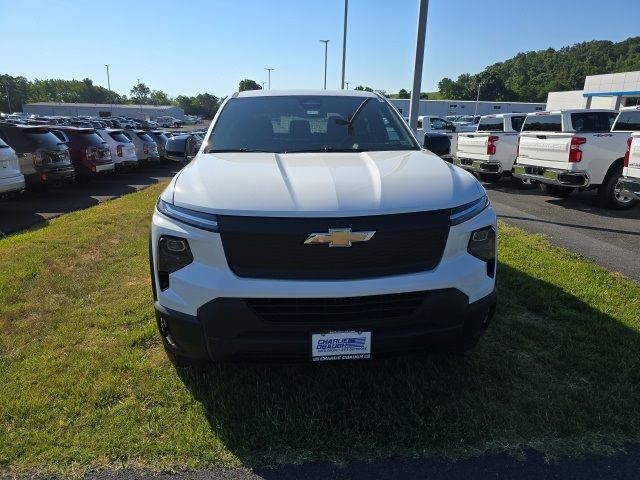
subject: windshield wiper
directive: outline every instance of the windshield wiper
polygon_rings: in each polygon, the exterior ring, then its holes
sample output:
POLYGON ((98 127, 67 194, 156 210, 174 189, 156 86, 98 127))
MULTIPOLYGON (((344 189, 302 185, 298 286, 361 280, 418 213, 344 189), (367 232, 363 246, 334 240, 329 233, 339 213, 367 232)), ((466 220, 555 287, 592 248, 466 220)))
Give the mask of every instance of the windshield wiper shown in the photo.
POLYGON ((360 104, 356 109, 353 114, 347 115, 347 119, 336 119, 336 123, 340 125, 347 125, 349 133, 353 133, 353 125, 355 120, 365 106, 373 97, 368 97, 362 102, 360 104))

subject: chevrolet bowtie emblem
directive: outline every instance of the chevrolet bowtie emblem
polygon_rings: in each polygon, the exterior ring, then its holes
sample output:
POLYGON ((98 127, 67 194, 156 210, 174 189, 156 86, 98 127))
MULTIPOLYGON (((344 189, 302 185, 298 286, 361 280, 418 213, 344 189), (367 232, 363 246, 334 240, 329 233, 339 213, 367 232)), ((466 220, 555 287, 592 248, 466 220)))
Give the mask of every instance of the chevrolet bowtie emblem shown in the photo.
POLYGON ((329 229, 329 233, 313 233, 305 240, 304 244, 329 244, 330 247, 351 247, 352 243, 369 241, 377 231, 369 231, 353 232, 351 228, 342 228, 340 229, 329 229))

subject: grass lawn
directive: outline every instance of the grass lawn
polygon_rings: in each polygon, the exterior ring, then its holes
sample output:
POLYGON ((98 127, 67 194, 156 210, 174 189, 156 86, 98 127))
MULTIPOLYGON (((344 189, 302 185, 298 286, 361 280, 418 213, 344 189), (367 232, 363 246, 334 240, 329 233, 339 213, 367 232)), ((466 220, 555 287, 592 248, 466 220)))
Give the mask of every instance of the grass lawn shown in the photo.
POLYGON ((204 372, 176 373, 165 358, 155 327, 148 276, 147 229, 153 204, 163 185, 158 186, 55 219, 42 228, 0 240, 0 471, 74 474, 99 466, 140 466, 154 469, 214 466, 251 466, 318 459, 377 458, 390 455, 446 455, 455 457, 532 448, 554 455, 606 451, 640 439, 640 286, 548 244, 543 238, 500 225, 499 309, 491 329, 475 350, 462 358, 435 354, 360 363, 314 366, 221 365, 204 372))

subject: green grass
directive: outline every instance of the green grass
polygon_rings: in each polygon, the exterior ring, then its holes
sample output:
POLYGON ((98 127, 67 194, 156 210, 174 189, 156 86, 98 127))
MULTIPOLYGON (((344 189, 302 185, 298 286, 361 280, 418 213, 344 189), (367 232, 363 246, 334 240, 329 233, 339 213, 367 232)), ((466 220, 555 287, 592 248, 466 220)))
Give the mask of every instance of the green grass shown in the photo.
POLYGON ((456 457, 533 448, 551 455, 606 451, 640 439, 640 286, 548 244, 543 238, 500 225, 499 310, 492 326, 477 348, 467 356, 424 355, 366 363, 314 366, 221 365, 204 372, 178 373, 167 362, 155 329, 148 278, 147 229, 153 204, 163 185, 55 219, 46 227, 0 239, 0 471, 73 474, 97 467, 195 468, 199 466, 251 466, 318 459, 338 461, 394 455, 444 455, 456 457))

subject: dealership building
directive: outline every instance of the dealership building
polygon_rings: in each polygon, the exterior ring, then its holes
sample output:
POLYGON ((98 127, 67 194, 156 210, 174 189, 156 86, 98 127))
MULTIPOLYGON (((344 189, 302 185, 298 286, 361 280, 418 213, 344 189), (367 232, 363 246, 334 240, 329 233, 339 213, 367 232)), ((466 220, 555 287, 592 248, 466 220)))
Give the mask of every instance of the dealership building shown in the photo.
POLYGON ((170 116, 182 120, 184 119, 184 110, 178 107, 169 105, 161 105, 157 106, 151 105, 112 104, 78 103, 41 102, 37 103, 31 103, 23 105, 22 111, 29 114, 48 116, 65 116, 110 117, 125 116, 129 118, 139 119, 152 120, 160 116, 170 116))
MULTIPOLYGON (((526 113, 545 110, 545 103, 513 102, 466 101, 452 100, 420 100, 418 115, 448 116, 451 115, 484 115, 504 113, 526 113)), ((409 99, 388 99, 398 110, 405 117, 409 117, 409 99)))
POLYGON ((547 102, 547 110, 553 110, 579 108, 594 108, 617 109, 622 107, 640 105, 640 71, 586 76, 583 90, 556 92, 549 92, 547 102))

